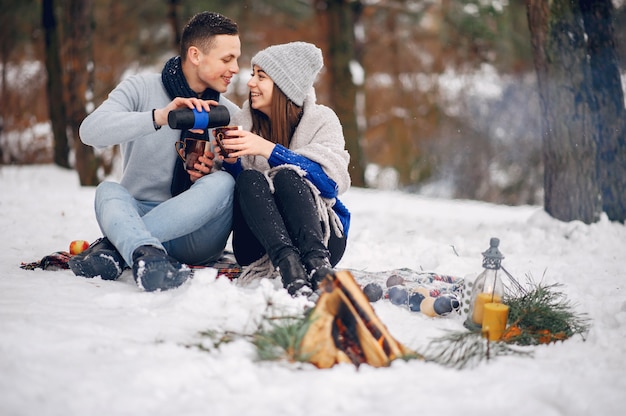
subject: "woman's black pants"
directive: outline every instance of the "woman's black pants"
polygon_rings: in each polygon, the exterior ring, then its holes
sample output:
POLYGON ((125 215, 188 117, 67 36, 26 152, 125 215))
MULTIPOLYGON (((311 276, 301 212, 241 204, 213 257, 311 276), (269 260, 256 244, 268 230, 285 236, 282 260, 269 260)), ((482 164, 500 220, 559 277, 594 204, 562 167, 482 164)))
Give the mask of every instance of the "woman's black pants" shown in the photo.
POLYGON ((259 259, 266 253, 275 267, 291 253, 297 253, 303 262, 316 257, 327 258, 333 267, 337 264, 343 255, 346 245, 346 237, 339 237, 331 230, 328 248, 323 241, 323 231, 313 194, 307 182, 295 171, 287 168, 279 170, 273 178, 274 193, 271 192, 270 187, 263 173, 255 170, 245 170, 240 173, 236 181, 234 202, 233 225, 233 249, 238 264, 245 266, 259 259))

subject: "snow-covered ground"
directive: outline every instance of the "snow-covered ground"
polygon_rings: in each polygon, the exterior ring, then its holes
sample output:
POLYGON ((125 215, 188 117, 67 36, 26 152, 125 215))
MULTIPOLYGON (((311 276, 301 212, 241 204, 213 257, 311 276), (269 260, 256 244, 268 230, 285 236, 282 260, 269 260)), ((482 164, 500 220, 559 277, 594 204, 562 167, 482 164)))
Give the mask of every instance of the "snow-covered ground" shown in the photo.
MULTIPOLYGON (((307 364, 256 361, 254 345, 242 339, 213 348, 201 331, 251 332, 266 311, 269 299, 276 311, 299 311, 306 302, 291 298, 273 282, 265 281, 244 288, 217 276, 214 270, 203 270, 177 290, 160 293, 141 293, 127 271, 118 282, 78 278, 68 271, 21 270, 19 265, 67 248, 71 239, 95 240, 100 234, 93 212, 94 188, 80 188, 76 173, 48 166, 0 167, 0 415, 28 415, 164 415, 440 415, 623 415, 626 397, 626 226, 603 219, 592 225, 558 222, 535 206, 509 207, 470 201, 432 199, 396 192, 353 188, 341 199, 352 210, 353 220, 348 250, 338 267, 376 271, 405 267, 470 278, 481 271, 482 252, 488 248, 490 237, 499 237, 506 269, 523 282, 528 276, 546 283, 559 283, 578 313, 588 313, 592 326, 585 341, 580 335, 559 343, 530 348, 533 357, 506 356, 482 363, 473 369, 458 370, 420 361, 396 361, 388 368, 342 365, 324 371, 307 364), (210 351, 193 347, 200 343, 210 351)), ((382 300, 373 304, 378 315, 398 340, 417 351, 448 330, 462 330, 462 316, 430 318, 382 300)))

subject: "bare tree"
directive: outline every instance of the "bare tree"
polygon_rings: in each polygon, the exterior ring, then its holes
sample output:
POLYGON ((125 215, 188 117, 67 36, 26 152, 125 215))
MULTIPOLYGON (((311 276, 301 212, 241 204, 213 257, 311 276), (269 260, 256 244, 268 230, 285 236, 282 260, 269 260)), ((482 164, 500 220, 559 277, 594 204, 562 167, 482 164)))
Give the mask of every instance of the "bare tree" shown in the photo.
POLYGON ((328 61, 330 89, 330 100, 341 121, 346 141, 346 147, 351 156, 349 168, 352 185, 361 187, 365 185, 364 165, 361 147, 359 142, 360 136, 357 121, 356 105, 357 87, 353 81, 350 66, 354 59, 355 43, 354 27, 361 7, 361 1, 331 0, 323 0, 324 5, 317 7, 317 11, 322 11, 328 23, 328 48, 330 57, 328 61))
POLYGON ((597 173, 602 196, 602 205, 609 219, 624 222, 626 218, 626 133, 625 129, 626 111, 624 107, 624 95, 620 78, 613 26, 613 6, 610 0, 580 0, 580 5, 587 36, 587 48, 594 92, 593 101, 595 118, 597 153, 597 173))
POLYGON ((168 6, 167 17, 172 29, 173 35, 173 41, 172 45, 175 51, 179 48, 180 40, 181 42, 182 29, 179 22, 179 11, 181 0, 168 0, 168 6))
POLYGON ((66 11, 66 19, 68 30, 68 46, 66 63, 67 65, 68 93, 67 97, 69 120, 74 141, 74 148, 76 157, 75 166, 82 186, 96 186, 99 182, 97 173, 99 162, 91 146, 84 145, 79 137, 79 126, 87 114, 86 109, 86 97, 91 73, 88 69, 88 64, 91 59, 93 21, 92 0, 68 0, 66 11))
POLYGON ((52 126, 54 146, 54 163, 61 167, 70 168, 69 155, 69 149, 67 133, 67 122, 65 102, 63 98, 63 77, 59 36, 57 21, 55 14, 55 4, 54 0, 43 0, 42 5, 42 23, 45 35, 45 61, 47 72, 47 97, 51 124, 52 126))
POLYGON ((593 94, 590 69, 586 59, 585 31, 581 21, 578 3, 570 0, 555 0, 549 3, 542 0, 526 0, 529 25, 531 33, 535 65, 537 74, 543 120, 544 198, 544 209, 552 216, 563 221, 580 220, 586 223, 596 222, 602 212, 600 190, 596 173, 596 145, 594 141, 596 131, 591 103, 593 94))

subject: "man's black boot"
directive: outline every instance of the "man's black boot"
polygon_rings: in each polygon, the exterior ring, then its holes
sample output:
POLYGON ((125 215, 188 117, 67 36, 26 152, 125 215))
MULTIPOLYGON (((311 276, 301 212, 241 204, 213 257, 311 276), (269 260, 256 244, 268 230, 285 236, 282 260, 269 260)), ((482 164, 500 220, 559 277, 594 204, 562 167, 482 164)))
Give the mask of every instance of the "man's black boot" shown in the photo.
POLYGON ((126 265, 124 259, 112 243, 105 236, 93 242, 87 249, 80 253, 71 257, 68 262, 69 267, 73 271, 75 275, 89 278, 93 278, 99 276, 104 280, 115 280, 121 275, 126 265))
POLYGON ((133 275, 139 287, 149 292, 159 290, 166 290, 178 287, 184 283, 192 274, 192 270, 186 265, 181 263, 169 255, 163 250, 153 246, 146 245, 138 247, 132 254, 133 263, 133 275))

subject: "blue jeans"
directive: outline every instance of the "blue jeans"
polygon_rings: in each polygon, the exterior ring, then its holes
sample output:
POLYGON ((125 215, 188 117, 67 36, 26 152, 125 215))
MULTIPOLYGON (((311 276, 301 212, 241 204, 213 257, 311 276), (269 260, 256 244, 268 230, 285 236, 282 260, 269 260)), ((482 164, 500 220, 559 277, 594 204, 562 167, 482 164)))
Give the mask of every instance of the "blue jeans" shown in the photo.
POLYGON ((118 250, 128 265, 132 265, 132 254, 135 249, 143 245, 151 245, 162 248, 179 261, 191 265, 202 265, 219 258, 222 254, 231 231, 234 180, 228 172, 218 171, 205 176, 196 181, 190 189, 163 202, 138 201, 120 184, 112 182, 103 182, 96 188, 95 201, 96 217, 102 232, 118 250))

